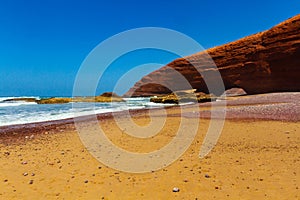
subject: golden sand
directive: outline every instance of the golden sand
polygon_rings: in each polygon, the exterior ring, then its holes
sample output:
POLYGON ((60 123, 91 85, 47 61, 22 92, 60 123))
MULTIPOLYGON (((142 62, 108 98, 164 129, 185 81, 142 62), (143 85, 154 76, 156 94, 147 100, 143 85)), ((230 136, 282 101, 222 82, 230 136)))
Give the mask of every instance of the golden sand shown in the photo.
MULTIPOLYGON (((223 131, 217 144, 207 157, 201 160, 198 156, 201 144, 208 128, 209 120, 201 119, 197 135, 189 149, 177 160, 169 166, 158 171, 140 174, 126 173, 109 168, 96 160, 85 148, 81 142, 75 130, 52 131, 39 135, 20 143, 1 145, 0 160, 0 199, 151 199, 300 199, 300 152, 299 148, 300 140, 300 124, 293 122, 267 121, 226 121, 223 131), (176 186, 181 190, 175 193, 171 190, 176 186)), ((149 152, 160 148, 169 142, 175 134, 180 121, 180 117, 168 117, 166 125, 159 134, 149 139, 139 139, 128 136, 121 131, 112 119, 105 119, 99 123, 113 143, 127 150, 138 152, 149 152)), ((149 123, 149 119, 146 113, 133 119, 138 125, 145 125, 149 123)))

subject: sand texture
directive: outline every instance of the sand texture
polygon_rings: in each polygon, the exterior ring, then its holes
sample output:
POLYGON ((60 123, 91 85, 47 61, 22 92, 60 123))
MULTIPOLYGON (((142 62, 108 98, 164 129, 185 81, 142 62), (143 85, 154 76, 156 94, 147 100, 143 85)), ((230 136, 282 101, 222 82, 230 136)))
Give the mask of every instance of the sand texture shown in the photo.
MULTIPOLYGON (((167 167, 160 170, 142 174, 128 173, 112 169, 97 161, 84 147, 71 120, 53 123, 39 123, 34 125, 7 127, 1 128, 0 160, 0 199, 300 199, 300 148, 300 125, 298 120, 294 117, 283 119, 269 119, 244 117, 238 118, 238 112, 234 113, 236 119, 227 119, 215 148, 203 159, 199 159, 199 151, 211 120, 220 120, 214 119, 195 118, 194 106, 185 106, 182 111, 177 107, 167 109, 168 116, 164 126, 155 136, 147 139, 136 138, 127 135, 117 125, 114 119, 109 115, 99 115, 99 125, 114 144, 129 151, 144 153, 157 150, 169 143, 175 135, 181 121, 180 112, 190 124, 199 123, 197 134, 191 145, 180 158, 167 167), (180 188, 178 193, 172 191, 174 187, 180 188)), ((258 106, 265 105, 260 97, 255 96, 259 101, 251 101, 242 105, 247 97, 233 100, 228 108, 230 110, 232 106, 245 110, 249 109, 249 103, 258 106)), ((150 120, 147 110, 132 112, 132 118, 135 123, 144 126, 149 124, 150 120)), ((161 109, 153 111, 152 116, 159 120, 164 120, 161 109)), ((196 105, 204 113, 210 110, 210 106, 196 105)), ((89 118, 81 122, 89 129, 89 118)), ((117 116, 122 120, 126 120, 126 116, 121 114, 117 116)), ((282 104, 283 100, 276 103, 282 104)))

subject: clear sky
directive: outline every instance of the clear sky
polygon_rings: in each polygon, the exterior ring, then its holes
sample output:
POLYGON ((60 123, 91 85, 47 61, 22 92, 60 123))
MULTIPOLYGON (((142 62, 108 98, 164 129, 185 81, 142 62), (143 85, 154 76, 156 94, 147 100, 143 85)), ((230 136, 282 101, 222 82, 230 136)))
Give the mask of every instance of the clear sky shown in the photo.
MULTIPOLYGON (((200 43, 204 48, 208 48, 226 43, 257 32, 265 30, 288 18, 300 13, 300 2, 295 0, 258 0, 246 1, 236 0, 232 1, 216 0, 153 0, 149 1, 137 0, 91 0, 85 0, 2 0, 0 6, 0 96, 38 95, 43 96, 68 96, 72 94, 73 83, 78 69, 88 53, 102 41, 115 34, 129 29, 148 26, 170 28, 188 35, 200 43)), ((111 73, 124 73, 136 64, 155 62, 166 64, 174 59, 175 55, 154 51, 136 53, 134 57, 126 58, 115 63, 114 69, 106 73, 105 83, 99 87, 98 93, 112 90, 111 85, 120 74, 116 75, 111 73)), ((124 91, 132 85, 126 85, 124 91)))

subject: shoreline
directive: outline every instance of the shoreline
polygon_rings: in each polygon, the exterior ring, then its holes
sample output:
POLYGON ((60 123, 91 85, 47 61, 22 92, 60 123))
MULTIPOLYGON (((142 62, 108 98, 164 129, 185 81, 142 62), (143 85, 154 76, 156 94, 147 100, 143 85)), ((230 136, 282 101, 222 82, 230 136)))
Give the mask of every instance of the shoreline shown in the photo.
MULTIPOLYGON (((300 92, 294 92, 292 93, 275 93, 256 95, 243 96, 231 98, 226 103, 226 121, 271 121, 294 122, 300 122, 300 92)), ((161 108, 148 108, 102 113, 94 115, 89 115, 76 117, 76 121, 79 122, 87 123, 96 116, 98 121, 112 119, 115 117, 122 117, 127 116, 129 111, 131 117, 136 117, 147 114, 149 110, 159 113, 155 116, 160 116, 160 111, 164 110, 168 111, 167 116, 172 117, 198 118, 205 119, 211 119, 211 109, 214 105, 216 116, 212 119, 218 119, 218 113, 222 115, 223 111, 223 103, 217 102, 196 103, 196 104, 179 105, 169 106, 161 108), (198 107, 199 112, 194 112, 193 108, 198 107)), ((74 118, 67 118, 58 120, 15 125, 1 126, 0 129, 0 141, 2 144, 17 143, 24 140, 24 137, 33 135, 37 135, 52 131, 55 132, 59 129, 60 131, 75 130, 74 118)))
MULTIPOLYGON (((15 138, 18 143, 18 138, 26 136, 43 134, 43 133, 51 131, 57 131, 57 129, 64 130, 74 130, 75 128, 74 122, 74 118, 66 118, 68 119, 63 119, 41 122, 36 122, 25 124, 21 124, 4 126, 0 126, 0 144, 5 143, 9 141, 14 142, 15 138)), ((102 113, 94 115, 89 115, 76 117, 76 121, 80 122, 87 123, 96 116, 98 120, 106 120, 111 119, 115 116, 124 116, 129 111, 125 110, 123 111, 118 111, 114 112, 102 113)), ((150 109, 139 109, 135 110, 129 110, 131 115, 136 115, 147 112, 150 109)), ((162 108, 153 108, 153 110, 160 109, 162 108)))

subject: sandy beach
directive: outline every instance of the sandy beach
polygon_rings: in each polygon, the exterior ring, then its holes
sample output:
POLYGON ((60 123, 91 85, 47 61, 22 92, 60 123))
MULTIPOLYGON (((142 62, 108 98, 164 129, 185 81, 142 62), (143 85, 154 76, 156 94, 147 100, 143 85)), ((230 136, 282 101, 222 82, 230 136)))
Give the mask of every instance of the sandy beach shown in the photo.
POLYGON ((224 200, 300 200, 300 3, 296 1, 197 1, 163 1, 159 0, 145 1, 32 1, 16 0, 0 2, 0 152, 0 200, 224 200))
MULTIPOLYGON (((84 147, 77 133, 72 120, 63 120, 56 122, 39 123, 29 125, 2 127, 0 133, 0 158, 1 162, 0 171, 0 199, 300 199, 300 154, 299 93, 292 93, 287 95, 262 95, 235 98, 228 102, 227 117, 220 137, 214 149, 203 159, 199 159, 199 151, 211 120, 208 113, 212 107, 209 103, 197 105, 200 110, 200 120, 197 134, 188 150, 175 162, 163 169, 147 173, 136 174, 114 170, 97 161, 84 147), (174 187, 179 187, 179 192, 172 192, 174 187)), ((98 116, 99 124, 113 143, 118 146, 129 151, 138 152, 149 152, 159 149, 168 143, 175 135, 182 116, 192 123, 197 123, 197 116, 193 110, 193 106, 187 105, 181 111, 179 107, 166 108, 168 115, 164 126, 158 134, 148 139, 135 138, 127 135, 119 128, 111 114, 103 114, 98 116)), ((148 110, 132 111, 132 120, 141 126, 149 124, 150 120, 148 110)), ((151 112, 155 118, 163 120, 160 109, 151 112)), ((89 118, 84 118, 81 122, 89 127, 89 118)), ((120 113, 119 118, 125 117, 120 113)))

